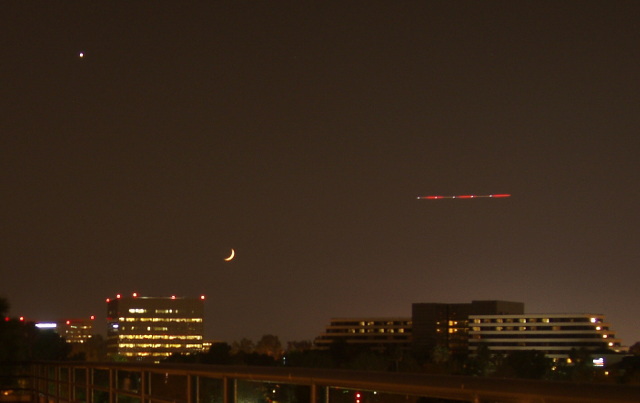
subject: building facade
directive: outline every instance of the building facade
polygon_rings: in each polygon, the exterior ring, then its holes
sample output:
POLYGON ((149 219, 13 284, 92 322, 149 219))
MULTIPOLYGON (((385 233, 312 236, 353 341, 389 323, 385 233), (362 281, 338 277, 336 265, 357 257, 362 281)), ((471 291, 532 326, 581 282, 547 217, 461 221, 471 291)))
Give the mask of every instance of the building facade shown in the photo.
POLYGON ((393 348, 408 349, 411 344, 412 323, 411 318, 398 317, 384 318, 376 317, 377 318, 367 317, 363 318, 332 318, 329 325, 325 329, 324 333, 315 339, 315 346, 320 349, 328 349, 333 342, 345 342, 348 344, 361 346, 380 351, 385 351, 393 348))
POLYGON ((159 360, 167 357, 175 353, 192 353, 201 352, 203 348, 204 318, 204 297, 193 298, 179 297, 142 297, 135 294, 131 297, 124 297, 119 295, 114 299, 107 299, 107 351, 109 356, 120 355, 132 360, 159 360))
POLYGON ((94 316, 89 319, 72 319, 62 320, 57 323, 57 331, 67 342, 72 343, 84 344, 92 338, 93 334, 93 328, 94 316))
POLYGON ((63 319, 56 322, 39 322, 35 324, 36 327, 43 330, 51 330, 55 332, 65 339, 66 342, 73 344, 83 344, 88 342, 93 336, 93 324, 95 317, 92 316, 90 319, 63 319))
POLYGON ((486 314, 524 314, 524 303, 505 301, 491 300, 487 301, 473 301, 469 303, 412 303, 413 341, 413 351, 431 352, 435 347, 442 347, 447 349, 453 354, 464 354, 468 353, 469 315, 486 314))
POLYGON ((548 357, 555 359, 567 359, 572 349, 584 349, 595 352, 614 351, 622 351, 621 342, 610 328, 603 315, 597 314, 523 314, 519 315, 472 315, 468 318, 470 323, 469 340, 469 350, 473 354, 480 345, 486 345, 493 353, 504 354, 522 350, 535 350, 544 352, 548 357))

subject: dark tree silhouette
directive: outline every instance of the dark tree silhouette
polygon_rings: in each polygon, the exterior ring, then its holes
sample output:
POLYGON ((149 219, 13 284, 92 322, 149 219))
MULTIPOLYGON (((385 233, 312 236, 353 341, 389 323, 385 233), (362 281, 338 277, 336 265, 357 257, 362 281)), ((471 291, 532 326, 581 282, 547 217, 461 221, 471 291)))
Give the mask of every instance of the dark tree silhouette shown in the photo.
POLYGON ((526 351, 515 351, 506 356, 501 366, 498 370, 498 373, 503 376, 530 379, 544 379, 551 370, 552 366, 552 360, 546 356, 543 352, 534 350, 526 351))

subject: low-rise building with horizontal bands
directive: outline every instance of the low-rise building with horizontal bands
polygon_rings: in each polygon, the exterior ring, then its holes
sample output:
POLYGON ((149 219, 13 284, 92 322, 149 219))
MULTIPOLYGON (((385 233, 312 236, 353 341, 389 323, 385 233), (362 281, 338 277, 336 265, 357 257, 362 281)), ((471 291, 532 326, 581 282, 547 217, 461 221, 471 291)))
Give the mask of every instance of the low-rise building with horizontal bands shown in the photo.
POLYGON ((485 345, 492 353, 505 354, 521 350, 535 350, 543 352, 550 358, 566 360, 573 349, 577 350, 584 349, 593 352, 615 351, 619 352, 623 351, 620 340, 616 336, 602 314, 522 314, 518 315, 469 315, 469 349, 472 354, 478 349, 480 345, 485 345))
POLYGON ((187 297, 144 297, 134 294, 130 298, 119 295, 114 299, 107 299, 107 350, 109 356, 121 356, 131 360, 148 360, 157 361, 165 358, 175 353, 197 353, 203 351, 204 315, 204 297, 193 298, 187 297))
POLYGON ((412 320, 407 317, 363 317, 359 318, 332 318, 329 325, 325 329, 324 333, 319 336, 315 339, 315 344, 318 349, 328 349, 333 342, 344 342, 348 344, 366 347, 376 350, 383 351, 392 348, 408 349, 411 344, 412 320))

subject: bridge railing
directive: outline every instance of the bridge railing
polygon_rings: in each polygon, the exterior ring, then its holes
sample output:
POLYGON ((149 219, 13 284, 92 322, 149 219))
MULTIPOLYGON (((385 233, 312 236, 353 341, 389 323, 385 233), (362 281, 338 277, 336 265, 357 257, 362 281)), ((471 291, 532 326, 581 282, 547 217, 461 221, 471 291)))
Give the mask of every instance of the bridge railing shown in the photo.
POLYGON ((169 403, 236 403, 272 402, 285 403, 417 403, 440 402, 506 403, 640 403, 640 387, 602 384, 586 384, 438 375, 292 368, 196 365, 188 364, 96 363, 80 362, 33 363, 29 369, 33 400, 42 403, 86 402, 91 403, 169 403))

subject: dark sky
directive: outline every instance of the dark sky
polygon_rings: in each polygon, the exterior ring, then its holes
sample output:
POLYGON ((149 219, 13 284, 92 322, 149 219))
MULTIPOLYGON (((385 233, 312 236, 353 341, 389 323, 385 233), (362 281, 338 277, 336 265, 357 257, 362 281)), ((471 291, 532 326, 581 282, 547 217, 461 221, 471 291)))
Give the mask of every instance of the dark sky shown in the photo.
POLYGON ((334 316, 410 316, 413 302, 467 302, 480 299, 521 300, 529 313, 604 313, 626 346, 639 341, 640 191, 640 4, 635 1, 516 1, 218 2, 14 2, 3 4, 0 16, 0 106, 1 264, 0 294, 9 299, 12 314, 40 320, 95 315, 103 329, 107 297, 134 292, 149 296, 206 295, 206 337, 230 341, 276 333, 282 340, 313 339, 334 316), (511 193, 512 198, 423 201, 417 195, 511 193), (222 262, 233 247, 238 254, 234 262, 222 262))

